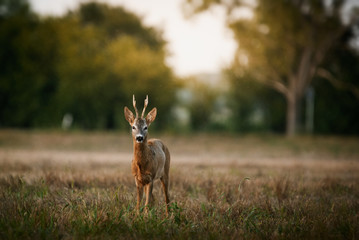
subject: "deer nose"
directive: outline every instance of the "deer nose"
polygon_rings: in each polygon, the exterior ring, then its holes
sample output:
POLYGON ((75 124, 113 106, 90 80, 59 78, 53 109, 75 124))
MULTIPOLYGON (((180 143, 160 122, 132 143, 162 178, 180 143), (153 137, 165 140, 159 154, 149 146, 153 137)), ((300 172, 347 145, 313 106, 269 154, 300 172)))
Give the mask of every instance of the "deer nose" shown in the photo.
POLYGON ((137 136, 136 137, 136 141, 139 142, 143 142, 144 138, 143 136, 139 135, 137 136))

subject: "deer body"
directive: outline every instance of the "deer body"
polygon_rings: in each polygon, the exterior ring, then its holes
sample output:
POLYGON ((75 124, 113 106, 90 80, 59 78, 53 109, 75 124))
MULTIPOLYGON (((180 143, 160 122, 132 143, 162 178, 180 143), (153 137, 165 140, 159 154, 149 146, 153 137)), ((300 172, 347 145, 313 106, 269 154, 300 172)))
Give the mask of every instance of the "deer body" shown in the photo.
POLYGON ((136 183, 144 185, 148 184, 150 180, 155 180, 163 177, 165 171, 164 170, 166 158, 165 150, 166 151, 165 147, 161 141, 155 139, 151 139, 146 143, 140 144, 134 143, 134 157, 132 163, 132 174, 136 179, 136 183))
POLYGON ((156 108, 152 109, 144 119, 145 109, 148 103, 148 97, 146 98, 144 107, 141 118, 139 118, 134 97, 133 98, 133 103, 136 113, 136 117, 134 117, 132 113, 126 106, 124 110, 126 119, 132 127, 132 134, 134 150, 134 154, 131 167, 133 176, 134 176, 137 189, 137 211, 139 212, 143 191, 145 191, 146 197, 146 213, 148 210, 148 206, 153 199, 152 193, 153 183, 156 179, 160 179, 164 191, 166 206, 166 214, 168 215, 169 194, 168 193, 169 178, 170 158, 170 154, 167 147, 163 143, 161 140, 155 139, 151 139, 147 140, 148 132, 148 127, 155 119, 157 112, 156 108))

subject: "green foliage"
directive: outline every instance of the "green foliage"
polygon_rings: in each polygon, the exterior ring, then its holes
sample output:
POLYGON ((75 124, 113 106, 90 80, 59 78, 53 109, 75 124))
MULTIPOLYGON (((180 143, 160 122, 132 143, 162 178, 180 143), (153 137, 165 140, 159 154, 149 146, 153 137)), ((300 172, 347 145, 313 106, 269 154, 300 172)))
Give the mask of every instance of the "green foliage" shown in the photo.
MULTIPOLYGON (((359 113, 357 110, 359 107, 359 55, 347 46, 343 44, 341 47, 336 49, 330 53, 330 60, 325 62, 324 66, 334 78, 333 82, 324 78, 317 77, 314 81, 313 85, 315 90, 315 132, 321 134, 327 134, 331 133, 340 134, 346 134, 351 135, 359 133, 359 128, 357 123, 359 120, 359 113)), ((351 36, 347 35, 342 40, 345 44, 351 36)))
POLYGON ((182 119, 178 116, 179 120, 175 122, 179 125, 177 129, 181 132, 188 130, 195 132, 208 131, 216 132, 229 130, 229 116, 231 111, 229 110, 227 102, 228 93, 225 86, 223 86, 221 81, 224 81, 223 75, 218 74, 200 74, 198 75, 185 78, 178 82, 178 90, 177 94, 179 105, 177 106, 181 110, 176 114, 180 115, 183 110, 182 115, 186 115, 186 119, 182 119))
POLYGON ((145 27, 137 16, 119 7, 110 7, 104 4, 92 2, 80 5, 79 9, 62 17, 39 19, 33 14, 19 14, 14 10, 14 14, 1 19, 0 42, 3 47, 0 53, 1 61, 3 65, 0 72, 0 126, 15 127, 30 127, 59 126, 64 113, 71 113, 74 117, 74 125, 79 128, 94 129, 125 128, 126 124, 123 120, 123 105, 131 105, 132 94, 136 94, 139 100, 148 94, 150 98, 150 106, 156 106, 160 113, 157 123, 163 129, 170 118, 169 114, 174 98, 174 78, 172 73, 165 63, 164 41, 158 31, 152 28, 145 27))
POLYGON ((0 74, 0 126, 22 126, 27 127, 36 125, 39 120, 44 116, 43 110, 53 111, 46 105, 51 103, 57 84, 57 77, 53 65, 56 61, 56 38, 49 38, 48 35, 54 35, 55 30, 47 23, 42 24, 36 17, 29 13, 27 14, 17 13, 14 9, 15 13, 0 20, 0 44, 3 46, 0 51, 0 56, 2 64, 0 74))
POLYGON ((0 0, 0 5, 1 9, 0 18, 5 18, 13 16, 24 15, 28 15, 30 14, 29 9, 29 5, 27 1, 28 0, 0 0))
POLYGON ((192 102, 190 104, 189 109, 191 116, 191 121, 190 123, 192 130, 197 131, 204 130, 208 130, 210 126, 211 115, 213 112, 215 98, 217 97, 218 93, 216 93, 216 90, 206 84, 194 79, 189 79, 186 81, 190 81, 189 88, 192 90, 193 96, 192 102))
POLYGON ((315 94, 316 98, 315 107, 315 132, 319 134, 336 134, 357 135, 359 131, 358 125, 356 124, 359 120, 359 114, 357 110, 359 107, 359 100, 355 97, 348 91, 341 91, 337 89, 326 80, 322 79, 316 79, 314 85, 316 90, 315 94))
POLYGON ((131 13, 120 7, 109 7, 108 5, 95 2, 90 2, 81 5, 79 11, 74 15, 79 15, 80 22, 84 25, 93 25, 100 29, 101 29, 102 33, 110 38, 114 38, 125 35, 132 36, 140 43, 149 47, 154 50, 158 51, 162 51, 165 43, 160 34, 157 30, 143 25, 140 18, 132 13, 131 13))
POLYGON ((282 110, 285 109, 285 99, 278 93, 253 80, 252 76, 243 76, 239 78, 234 75, 231 71, 227 71, 228 80, 229 80, 231 88, 229 93, 231 101, 231 108, 233 111, 232 119, 230 120, 232 129, 236 131, 247 133, 260 131, 258 132, 268 131, 283 132, 285 129, 285 112, 282 110))

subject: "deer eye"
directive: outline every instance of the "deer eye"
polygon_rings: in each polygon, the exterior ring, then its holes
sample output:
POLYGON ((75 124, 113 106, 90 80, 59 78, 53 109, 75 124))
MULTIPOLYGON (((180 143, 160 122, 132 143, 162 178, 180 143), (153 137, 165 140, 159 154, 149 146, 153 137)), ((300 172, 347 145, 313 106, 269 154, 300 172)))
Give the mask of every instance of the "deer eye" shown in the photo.
POLYGON ((132 126, 132 129, 135 130, 137 128, 134 126, 132 126))
POLYGON ((147 125, 145 128, 144 126, 144 130, 147 130, 148 129, 147 125))

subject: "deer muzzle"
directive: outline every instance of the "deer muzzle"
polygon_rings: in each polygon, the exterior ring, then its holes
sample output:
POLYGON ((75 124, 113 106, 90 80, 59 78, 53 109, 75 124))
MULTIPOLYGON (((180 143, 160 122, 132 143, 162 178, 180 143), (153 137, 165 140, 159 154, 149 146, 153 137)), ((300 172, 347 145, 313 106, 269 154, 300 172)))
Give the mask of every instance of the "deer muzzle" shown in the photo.
POLYGON ((136 142, 141 143, 144 141, 144 137, 141 135, 137 135, 136 138, 136 142))

